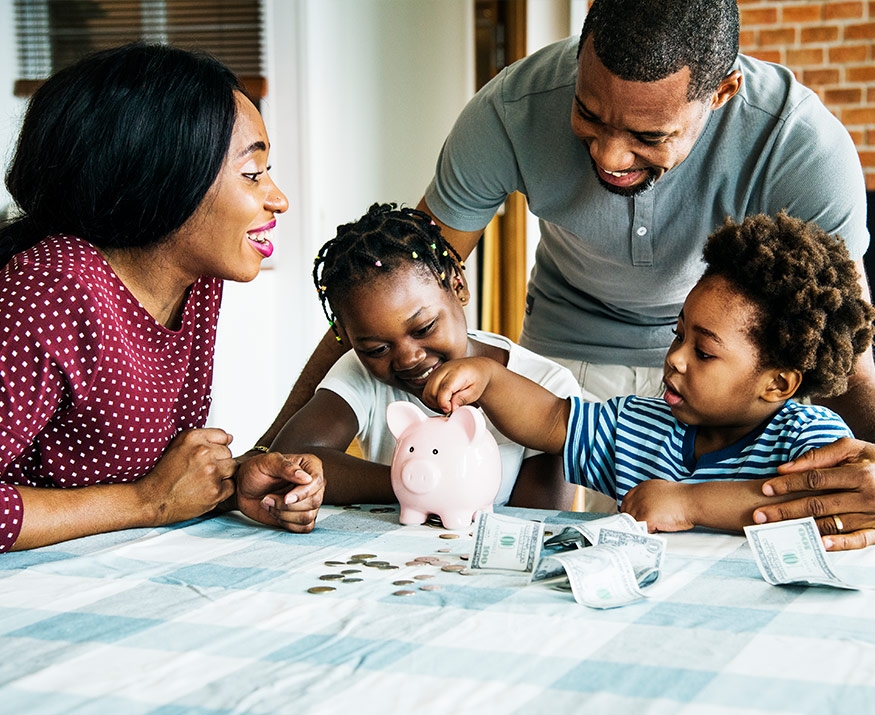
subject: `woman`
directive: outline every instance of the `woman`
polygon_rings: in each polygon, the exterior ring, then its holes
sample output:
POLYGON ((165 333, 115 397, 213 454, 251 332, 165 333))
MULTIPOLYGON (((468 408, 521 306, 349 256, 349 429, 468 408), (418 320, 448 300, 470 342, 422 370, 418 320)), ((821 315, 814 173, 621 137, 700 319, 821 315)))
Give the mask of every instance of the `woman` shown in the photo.
MULTIPOLYGON (((133 44, 92 55, 51 77, 31 98, 6 183, 21 215, 0 232, 0 437, 0 551, 30 548, 115 529, 166 524, 199 516, 233 497, 235 464, 228 446, 233 438, 222 429, 203 429, 209 407, 215 333, 223 280, 250 281, 258 274, 261 261, 272 253, 271 230, 289 202, 268 176, 268 139, 263 122, 231 72, 214 59, 169 47, 133 44)), ((321 463, 312 456, 262 456, 295 484, 293 515, 283 525, 294 531, 311 531, 322 493, 321 463)), ((265 523, 276 523, 253 496, 237 500, 241 510, 265 523)))

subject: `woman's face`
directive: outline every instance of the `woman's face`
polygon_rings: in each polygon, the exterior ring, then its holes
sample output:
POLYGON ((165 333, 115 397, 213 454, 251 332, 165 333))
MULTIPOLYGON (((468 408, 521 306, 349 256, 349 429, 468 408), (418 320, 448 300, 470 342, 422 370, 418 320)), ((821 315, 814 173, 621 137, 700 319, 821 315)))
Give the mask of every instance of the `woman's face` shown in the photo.
POLYGON ((245 96, 235 92, 237 114, 228 152, 218 176, 196 211, 174 235, 171 243, 177 265, 195 279, 203 275, 244 282, 252 280, 258 273, 263 260, 273 252, 271 236, 276 214, 288 210, 288 200, 268 175, 269 140, 262 118, 254 106, 245 96))
POLYGON ((465 357, 468 350, 467 323, 463 308, 468 299, 468 290, 463 281, 453 281, 454 289, 447 290, 426 270, 411 265, 397 270, 385 277, 361 285, 350 294, 348 304, 336 310, 344 335, 365 367, 381 382, 419 396, 432 371, 448 360, 465 357))

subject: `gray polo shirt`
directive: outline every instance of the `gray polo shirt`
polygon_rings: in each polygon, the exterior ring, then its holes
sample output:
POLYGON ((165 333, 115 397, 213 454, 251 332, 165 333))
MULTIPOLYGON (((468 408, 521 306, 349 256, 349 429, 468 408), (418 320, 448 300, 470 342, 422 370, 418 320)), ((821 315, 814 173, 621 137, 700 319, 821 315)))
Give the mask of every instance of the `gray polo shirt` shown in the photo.
POLYGON ((682 301, 703 271, 701 255, 706 237, 729 216, 739 221, 746 215, 786 210, 793 216, 818 222, 826 231, 842 235, 854 260, 861 258, 868 245, 865 186, 859 158, 847 131, 812 92, 797 82, 788 69, 740 55, 736 64, 744 76, 741 92, 712 114, 687 159, 657 181, 653 189, 633 198, 614 195, 598 184, 586 146, 572 133, 570 123, 577 68, 575 37, 549 46, 507 68, 480 91, 461 113, 439 156, 435 177, 424 194, 429 208, 448 226, 467 231, 483 228, 511 191, 518 190, 527 196, 530 209, 540 220, 541 234, 527 295, 527 313, 520 342, 539 354, 602 363, 649 367, 661 366, 682 301))

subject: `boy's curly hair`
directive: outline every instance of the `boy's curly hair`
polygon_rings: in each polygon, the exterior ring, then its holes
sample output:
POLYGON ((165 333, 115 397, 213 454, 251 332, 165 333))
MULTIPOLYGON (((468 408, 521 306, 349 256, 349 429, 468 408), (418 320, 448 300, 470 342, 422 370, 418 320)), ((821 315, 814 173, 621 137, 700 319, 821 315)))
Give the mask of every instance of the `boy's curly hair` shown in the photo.
POLYGON ((829 235, 814 223, 792 218, 783 211, 774 217, 759 215, 747 217, 739 225, 730 218, 708 238, 704 251, 707 267, 702 277, 721 276, 758 308, 759 320, 750 329, 751 340, 759 347, 760 366, 798 369, 804 377, 796 396, 836 396, 846 391, 857 357, 872 345, 875 309, 863 298, 855 265, 840 237, 829 235))

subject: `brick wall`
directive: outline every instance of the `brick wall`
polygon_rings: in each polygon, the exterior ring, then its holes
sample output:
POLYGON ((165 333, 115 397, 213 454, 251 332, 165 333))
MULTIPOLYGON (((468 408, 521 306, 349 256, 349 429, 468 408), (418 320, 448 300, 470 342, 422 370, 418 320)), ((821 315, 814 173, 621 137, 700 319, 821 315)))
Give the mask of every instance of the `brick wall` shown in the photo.
POLYGON ((798 80, 816 92, 825 104, 849 131, 856 145, 865 174, 867 191, 875 192, 875 0, 738 0, 741 17, 740 47, 742 52, 761 59, 782 64, 793 70, 798 80))

